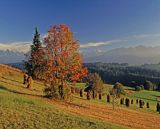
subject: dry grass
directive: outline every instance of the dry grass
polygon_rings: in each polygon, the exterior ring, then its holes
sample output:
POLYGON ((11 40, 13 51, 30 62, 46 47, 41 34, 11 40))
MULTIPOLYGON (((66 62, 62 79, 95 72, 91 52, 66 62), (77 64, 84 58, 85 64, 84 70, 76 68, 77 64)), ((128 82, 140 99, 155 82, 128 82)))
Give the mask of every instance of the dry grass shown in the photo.
MULTIPOLYGON (((110 104, 106 104, 105 99, 101 100, 102 101, 96 100, 87 101, 86 98, 80 98, 77 93, 72 97, 72 101, 70 102, 66 102, 51 100, 42 97, 43 95, 43 89, 44 87, 42 83, 34 81, 34 87, 30 90, 26 89, 24 85, 22 84, 23 80, 23 74, 21 71, 13 69, 9 67, 2 65, 0 65, 0 70, 4 69, 5 67, 5 71, 0 72, 3 76, 3 78, 1 75, 0 81, 0 85, 3 85, 2 89, 10 93, 11 94, 15 94, 17 96, 26 96, 29 100, 29 101, 33 99, 35 103, 39 102, 43 105, 50 105, 48 110, 47 108, 46 108, 49 114, 44 114, 43 119, 44 122, 47 117, 44 116, 55 112, 52 109, 61 112, 69 113, 74 115, 69 115, 68 118, 72 117, 74 118, 70 121, 68 121, 68 126, 68 128, 70 123, 69 122, 73 122, 72 120, 76 120, 76 119, 75 115, 83 117, 78 119, 84 119, 89 122, 88 118, 92 119, 92 122, 96 125, 88 128, 103 128, 105 127, 118 129, 124 127, 124 128, 145 129, 159 129, 160 127, 160 116, 158 113, 154 112, 149 112, 145 109, 141 109, 137 108, 131 106, 131 108, 127 108, 123 106, 117 106, 114 111, 113 109, 112 111, 112 105, 110 104), (98 122, 98 121, 105 122, 102 124, 98 122), (121 125, 119 126, 113 126, 115 125, 121 125), (113 124, 108 124, 111 123, 113 124)), ((131 91, 133 90, 128 90, 128 93, 130 97, 136 99, 136 95, 134 96, 137 92, 131 91)), ((85 122, 81 120, 76 122, 80 124, 84 124, 85 122)), ((35 116, 30 115, 31 119, 35 118, 35 116)), ((79 87, 83 86, 83 84, 81 84, 77 87, 79 87)), ((88 127, 84 125, 82 128, 88 127)), ((111 87, 111 84, 106 86, 111 87)), ((36 112, 37 111, 33 108, 34 112, 36 112)), ((40 106, 41 105, 36 105, 35 107, 36 109, 36 106, 40 106)), ((18 113, 16 117, 20 117, 18 115, 18 113)), ((57 122, 61 120, 59 118, 57 122)), ((149 92, 146 92, 145 95, 149 92)), ((53 119, 51 121, 55 119, 53 117, 53 119)), ((78 126, 74 126, 77 127, 78 129, 78 126)), ((60 116, 57 117, 60 118, 60 116)), ((66 120, 66 118, 63 119, 66 120)), ((88 124, 87 121, 86 124, 88 124)), ((21 99, 24 100, 26 99, 21 99)))

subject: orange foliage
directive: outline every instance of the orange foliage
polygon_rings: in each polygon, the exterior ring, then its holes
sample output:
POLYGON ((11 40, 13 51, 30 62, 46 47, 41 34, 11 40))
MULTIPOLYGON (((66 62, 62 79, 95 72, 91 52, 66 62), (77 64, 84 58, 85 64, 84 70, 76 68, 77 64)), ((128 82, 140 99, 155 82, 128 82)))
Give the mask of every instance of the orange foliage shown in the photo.
POLYGON ((59 24, 61 25, 56 25, 50 28, 49 32, 48 30, 48 35, 44 40, 46 47, 48 62, 49 69, 51 76, 55 79, 59 79, 62 81, 71 81, 71 82, 80 80, 82 77, 87 76, 88 72, 87 69, 82 66, 82 58, 78 50, 80 45, 79 44, 74 38, 73 34, 70 30, 69 27, 63 24, 59 24))

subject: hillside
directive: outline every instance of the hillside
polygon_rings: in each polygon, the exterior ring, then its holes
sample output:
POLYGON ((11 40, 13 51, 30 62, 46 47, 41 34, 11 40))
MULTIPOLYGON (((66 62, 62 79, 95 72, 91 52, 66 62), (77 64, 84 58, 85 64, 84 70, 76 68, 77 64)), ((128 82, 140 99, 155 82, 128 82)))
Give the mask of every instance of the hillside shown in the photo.
MULTIPOLYGON (((86 97, 80 98, 78 94, 73 94, 71 100, 66 102, 53 100, 48 99, 43 97, 43 92, 44 86, 42 82, 35 81, 31 90, 26 89, 26 86, 22 84, 23 80, 23 72, 17 69, 4 65, 0 65, 0 124, 0 128, 14 129, 23 128, 29 129, 36 128, 44 129, 46 128, 61 129, 65 128, 72 129, 102 129, 106 128, 113 129, 129 128, 140 129, 156 129, 160 128, 160 118, 159 114, 155 110, 156 98, 159 94, 159 92, 147 91, 135 92, 130 89, 126 88, 127 93, 129 97, 133 99, 142 98, 146 101, 150 101, 150 109, 142 108, 144 109, 139 109, 137 105, 135 104, 128 108, 121 106, 117 103, 115 110, 112 110, 112 104, 107 104, 105 95, 102 100, 92 100, 90 101, 86 100, 86 97)), ((84 87, 83 83, 76 86, 79 87, 84 87)), ((111 87, 108 85, 104 85, 108 88, 111 87)))

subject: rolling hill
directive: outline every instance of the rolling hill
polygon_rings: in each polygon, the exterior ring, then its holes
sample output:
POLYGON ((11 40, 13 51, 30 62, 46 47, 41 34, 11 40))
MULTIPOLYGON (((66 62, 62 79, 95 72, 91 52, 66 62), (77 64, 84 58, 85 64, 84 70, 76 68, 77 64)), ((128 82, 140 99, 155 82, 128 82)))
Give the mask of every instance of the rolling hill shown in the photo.
MULTIPOLYGON (((70 101, 65 101, 51 100, 43 97, 44 93, 43 92, 44 87, 43 83, 34 80, 33 86, 30 90, 26 88, 26 86, 22 84, 23 82, 23 73, 21 70, 5 65, 0 64, 0 69, 0 128, 14 129, 25 128, 27 129, 38 128, 44 129, 45 128, 61 129, 65 128, 72 129, 102 129, 106 128, 113 129, 129 128, 140 129, 156 129, 160 128, 160 122, 159 124, 160 116, 155 112, 156 96, 160 93, 158 92, 149 91, 135 92, 130 89, 126 89, 129 98, 135 99, 142 98, 146 101, 150 101, 150 109, 139 109, 135 103, 129 108, 124 107, 117 104, 115 110, 112 110, 112 103, 106 103, 106 97, 104 96, 102 100, 95 99, 90 101, 86 100, 86 97, 82 98, 79 97, 79 94, 73 94, 70 101)), ((84 88, 84 84, 78 84, 77 87, 84 88)), ((106 89, 111 86, 105 84, 106 89)))

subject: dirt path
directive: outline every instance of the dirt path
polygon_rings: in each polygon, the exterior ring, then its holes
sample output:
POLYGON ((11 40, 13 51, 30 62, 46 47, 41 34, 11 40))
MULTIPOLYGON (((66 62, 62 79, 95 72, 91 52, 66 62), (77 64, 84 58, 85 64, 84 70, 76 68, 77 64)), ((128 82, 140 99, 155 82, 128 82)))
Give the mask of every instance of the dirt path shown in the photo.
POLYGON ((87 100, 83 100, 79 103, 71 102, 58 102, 45 99, 45 101, 46 101, 57 106, 59 108, 63 109, 68 112, 78 114, 96 119, 121 125, 131 128, 136 129, 160 129, 160 116, 159 114, 147 113, 124 108, 120 107, 117 108, 113 111, 111 106, 107 105, 101 105, 103 104, 95 105, 90 103, 89 104, 87 100))

